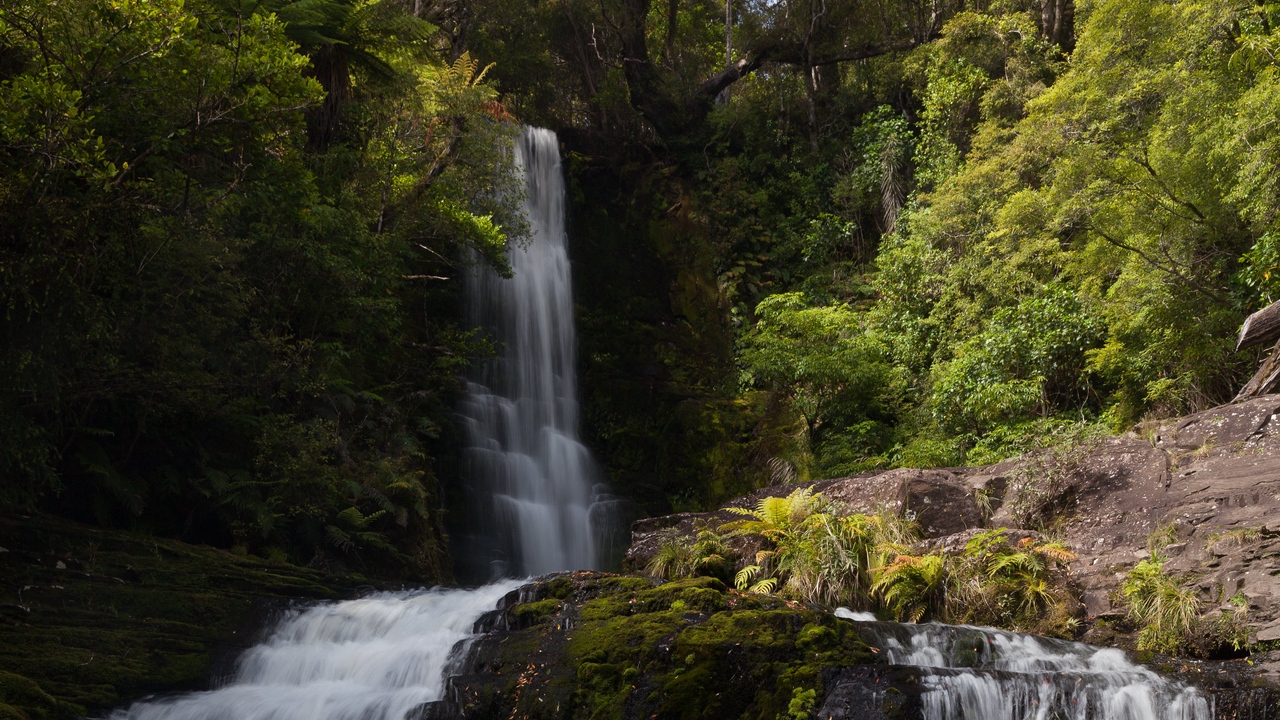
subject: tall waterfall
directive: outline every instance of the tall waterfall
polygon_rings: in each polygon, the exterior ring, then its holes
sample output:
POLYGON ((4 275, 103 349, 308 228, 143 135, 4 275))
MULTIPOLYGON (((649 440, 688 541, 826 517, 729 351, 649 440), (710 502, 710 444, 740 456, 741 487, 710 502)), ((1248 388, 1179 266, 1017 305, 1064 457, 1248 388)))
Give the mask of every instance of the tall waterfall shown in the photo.
POLYGON ((487 330, 497 345, 497 355, 469 378, 467 396, 461 408, 470 446, 465 454, 465 473, 472 517, 462 560, 477 579, 599 567, 596 534, 605 530, 608 503, 594 503, 596 470, 588 449, 579 441, 575 335, 570 266, 565 228, 564 185, 556 135, 547 129, 526 128, 516 145, 514 161, 524 178, 524 207, 531 233, 526 243, 512 248, 509 257, 514 276, 508 279, 477 263, 467 280, 467 304, 473 325, 487 330))
POLYGON ((139 703, 111 715, 110 720, 403 720, 423 704, 440 699, 453 649, 471 635, 476 619, 521 582, 508 580, 473 590, 438 590, 378 594, 357 600, 321 605, 295 612, 284 618, 263 642, 240 657, 234 675, 219 689, 139 703))

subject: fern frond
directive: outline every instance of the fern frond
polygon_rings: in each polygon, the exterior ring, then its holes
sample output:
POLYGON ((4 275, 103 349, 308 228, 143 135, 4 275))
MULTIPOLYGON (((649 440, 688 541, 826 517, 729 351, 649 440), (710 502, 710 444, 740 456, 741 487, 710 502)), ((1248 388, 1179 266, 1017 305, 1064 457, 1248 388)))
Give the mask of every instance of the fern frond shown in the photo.
POLYGON ((1077 556, 1067 548, 1063 543, 1046 543, 1035 547, 1034 552, 1056 562, 1065 564, 1075 560, 1077 556))

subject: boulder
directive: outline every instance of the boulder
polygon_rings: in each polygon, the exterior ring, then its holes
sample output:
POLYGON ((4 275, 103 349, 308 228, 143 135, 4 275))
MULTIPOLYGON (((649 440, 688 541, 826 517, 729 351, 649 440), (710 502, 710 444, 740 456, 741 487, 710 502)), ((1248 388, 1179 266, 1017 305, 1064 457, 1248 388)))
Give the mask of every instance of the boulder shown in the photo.
POLYGON ((938 537, 983 526, 983 514, 976 501, 974 491, 959 474, 946 470, 904 469, 890 471, 869 477, 852 477, 814 483, 815 490, 822 492, 828 499, 843 504, 852 512, 871 513, 886 510, 905 514, 916 520, 926 538, 938 537))

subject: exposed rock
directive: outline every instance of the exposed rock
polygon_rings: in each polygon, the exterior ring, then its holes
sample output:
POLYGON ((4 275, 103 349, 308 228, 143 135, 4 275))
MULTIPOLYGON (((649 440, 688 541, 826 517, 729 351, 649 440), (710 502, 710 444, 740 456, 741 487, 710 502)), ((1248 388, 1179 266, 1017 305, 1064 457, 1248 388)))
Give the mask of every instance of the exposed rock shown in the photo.
POLYGON ((893 720, 921 715, 923 711, 920 696, 923 690, 918 679, 910 674, 911 669, 900 667, 861 666, 863 667, 830 668, 824 675, 824 684, 829 690, 815 717, 824 720, 893 720))
POLYGON ((1138 427, 1141 434, 1114 440, 1090 459, 1091 468, 1115 481, 1083 494, 1065 526, 1066 537, 1079 556, 1072 569, 1092 615, 1115 611, 1112 598, 1125 573, 1140 559, 1147 556, 1147 539, 1158 527, 1171 526, 1171 542, 1164 549, 1170 571, 1197 574, 1202 599, 1213 607, 1242 592, 1249 604, 1248 623, 1262 633, 1280 635, 1280 583, 1274 576, 1280 569, 1280 440, 1275 415, 1280 406, 1278 396, 1268 396, 1248 402, 1214 409, 1174 421, 1138 427))
POLYGON ((890 471, 870 477, 854 477, 815 483, 814 488, 833 501, 844 503, 854 512, 868 513, 883 509, 906 513, 917 521, 926 537, 939 537, 983 525, 982 513, 975 500, 973 490, 959 474, 946 470, 904 469, 890 471))
MULTIPOLYGON (((978 527, 1018 527, 1018 517, 1026 517, 1027 503, 1014 496, 1030 487, 1042 493, 1035 515, 1078 554, 1070 572, 1089 616, 1114 618, 1124 611, 1114 601, 1118 586, 1137 561, 1148 556, 1147 541, 1155 530, 1167 527, 1165 547, 1169 570, 1194 579, 1206 608, 1245 603, 1254 642, 1280 643, 1280 395, 1270 395, 1168 421, 1145 423, 1124 436, 1105 439, 1065 466, 1046 468, 1024 459, 984 467, 936 470, 902 470, 808 483, 811 487, 861 513, 885 507, 915 512, 927 536, 926 548, 958 551, 978 527)), ((644 520, 633 526, 633 544, 628 554, 629 567, 641 569, 652 554, 656 529, 670 526, 690 535, 699 522, 713 527, 733 517, 723 511, 644 520)), ((727 504, 742 507, 753 506, 761 497, 786 495, 797 486, 774 486, 727 504)))

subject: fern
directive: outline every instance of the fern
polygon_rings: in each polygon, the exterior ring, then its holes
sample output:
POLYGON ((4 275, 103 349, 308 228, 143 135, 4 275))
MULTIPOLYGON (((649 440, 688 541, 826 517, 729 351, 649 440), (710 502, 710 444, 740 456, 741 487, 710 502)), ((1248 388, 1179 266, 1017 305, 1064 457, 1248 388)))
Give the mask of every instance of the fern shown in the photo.
POLYGON ((744 567, 736 573, 734 581, 735 587, 740 590, 746 590, 750 585, 752 579, 762 571, 762 567, 758 565, 749 565, 744 567))

